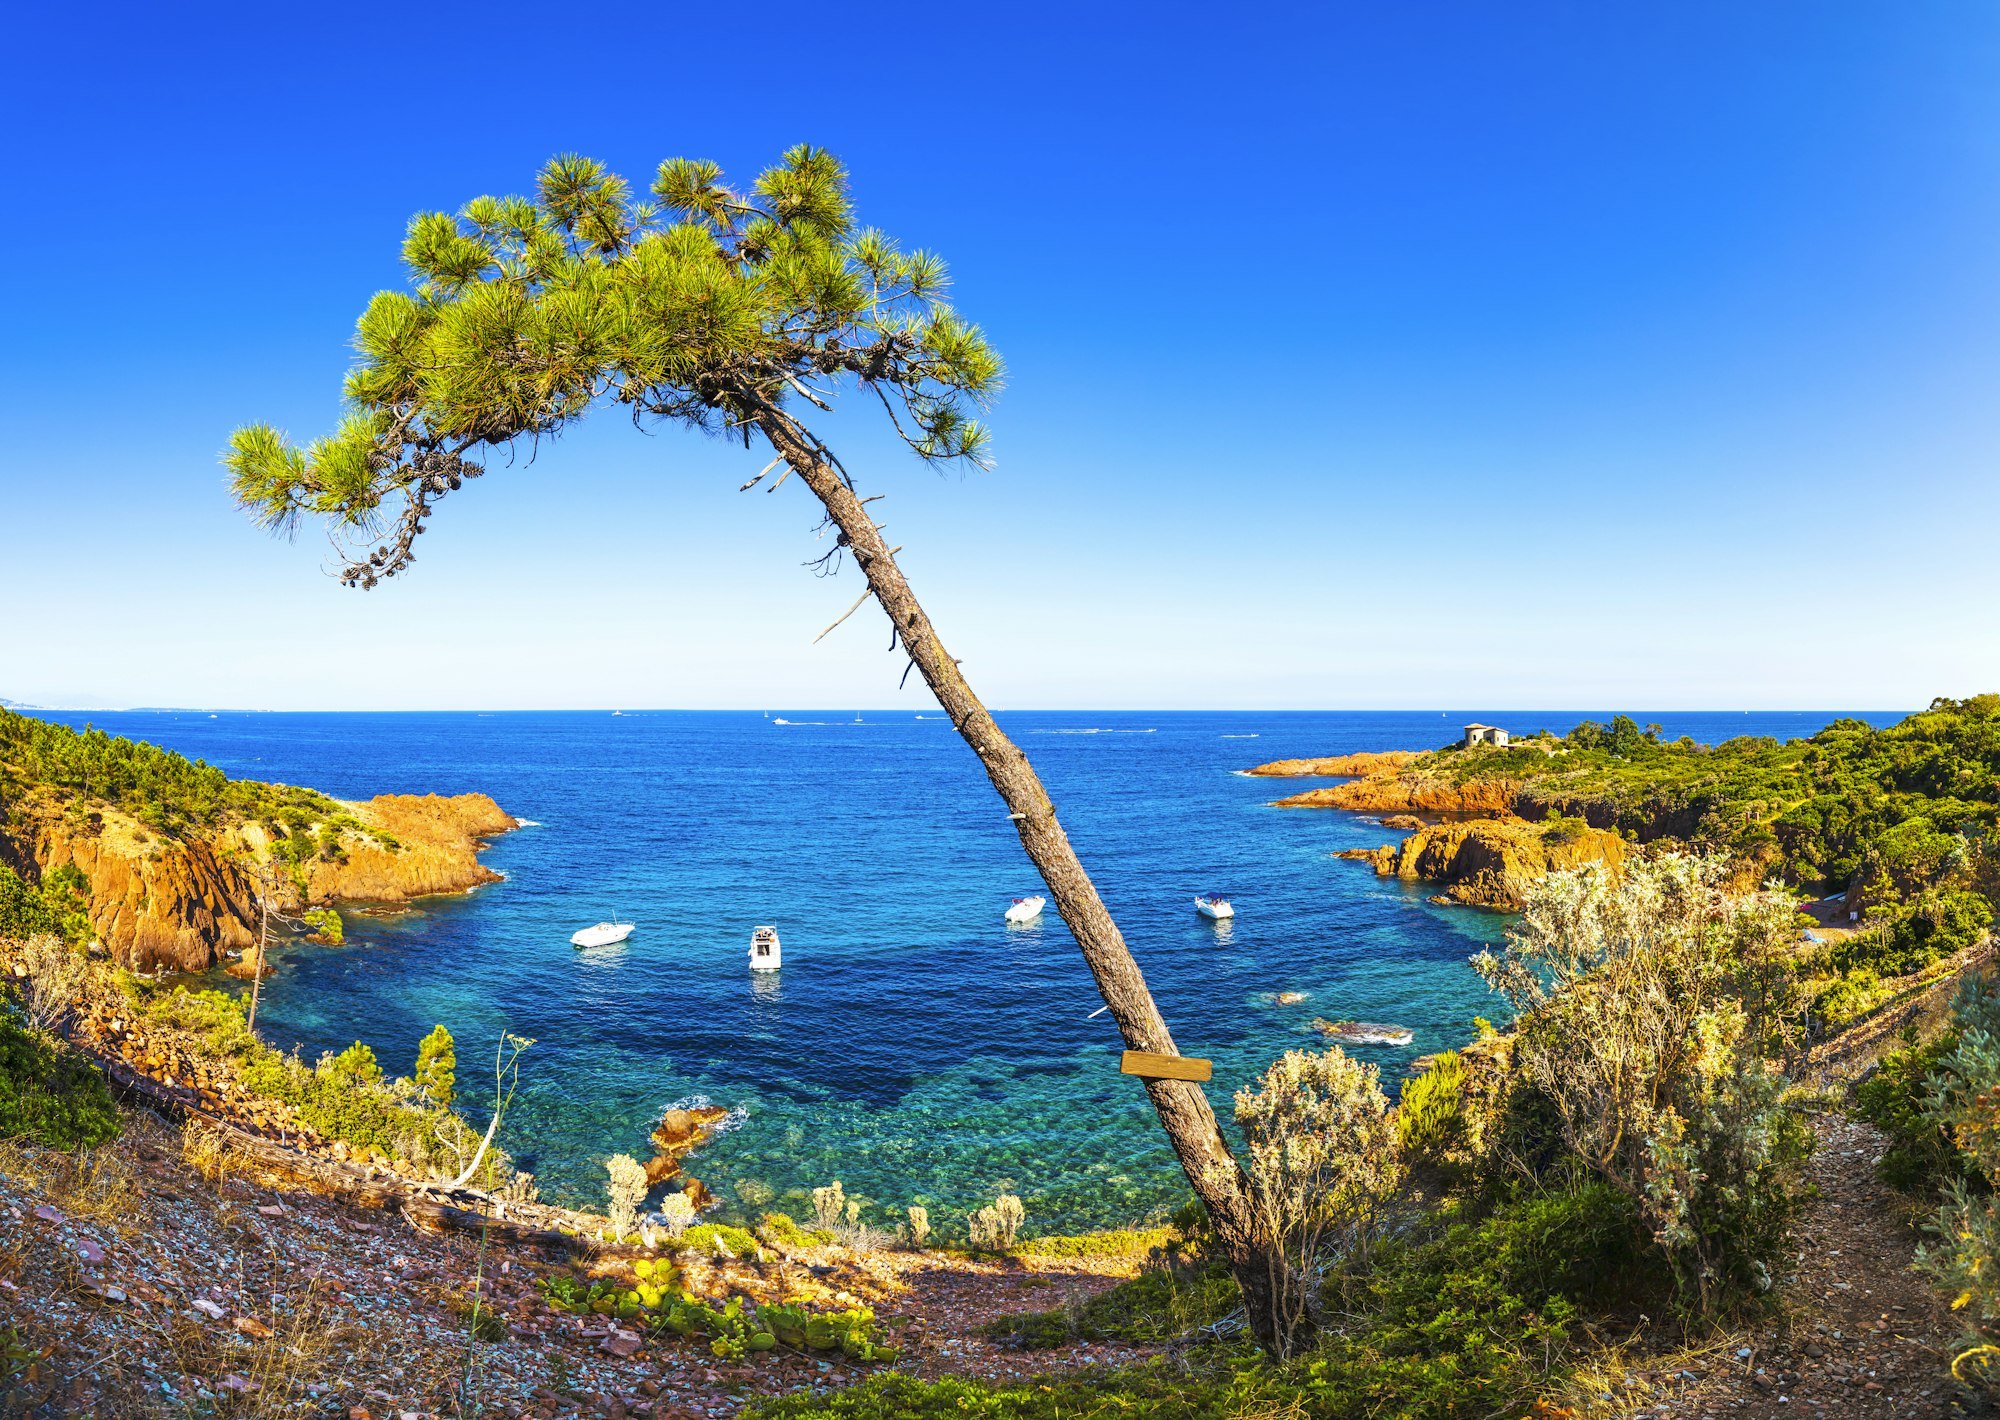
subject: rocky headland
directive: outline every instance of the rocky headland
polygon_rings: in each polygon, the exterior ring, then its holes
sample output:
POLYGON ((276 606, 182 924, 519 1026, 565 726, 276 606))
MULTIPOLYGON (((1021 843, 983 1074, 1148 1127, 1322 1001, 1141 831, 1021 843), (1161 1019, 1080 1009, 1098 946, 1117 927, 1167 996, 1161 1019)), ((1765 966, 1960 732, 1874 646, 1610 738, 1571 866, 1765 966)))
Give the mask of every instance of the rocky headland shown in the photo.
POLYGON ((1426 825, 1417 829, 1399 843, 1343 852, 1336 856, 1370 861, 1378 875, 1442 883, 1438 901, 1518 911, 1523 906, 1528 888, 1546 873, 1601 863, 1615 870, 1622 865, 1632 847, 1614 831, 1591 828, 1572 820, 1538 824, 1517 818, 1494 818, 1426 825))
POLYGON ((1378 817, 1384 827, 1408 833, 1402 840, 1375 848, 1346 850, 1336 856, 1369 862, 1379 875, 1438 883, 1440 902, 1518 911, 1530 884, 1549 872, 1599 863, 1618 868, 1632 848, 1616 829, 1598 827, 1523 802, 1521 782, 1507 775, 1448 775, 1426 764, 1427 757, 1411 750, 1274 761, 1248 770, 1252 775, 1276 777, 1338 776, 1343 782, 1311 789, 1275 801, 1280 808, 1329 808, 1378 817))
POLYGON ((134 970, 207 971, 225 954, 254 946, 259 926, 258 883, 269 882, 273 906, 284 914, 351 901, 402 902, 433 894, 461 892, 500 879, 477 859, 488 840, 519 825, 486 794, 456 795, 384 795, 360 803, 336 803, 335 812, 291 831, 254 819, 168 838, 110 803, 83 804, 74 797, 40 795, 18 802, 0 833, 0 857, 38 877, 72 866, 86 879, 91 929, 116 960, 134 970), (310 837, 311 852, 286 854, 280 846, 302 832, 310 837))

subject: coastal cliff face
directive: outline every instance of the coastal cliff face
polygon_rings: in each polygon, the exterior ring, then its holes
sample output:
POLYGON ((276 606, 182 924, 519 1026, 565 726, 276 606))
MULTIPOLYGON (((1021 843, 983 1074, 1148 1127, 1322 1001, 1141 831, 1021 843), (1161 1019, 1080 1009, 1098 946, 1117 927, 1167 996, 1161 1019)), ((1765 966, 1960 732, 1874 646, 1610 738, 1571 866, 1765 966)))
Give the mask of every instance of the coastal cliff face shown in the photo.
MULTIPOLYGON (((520 826, 486 794, 450 796, 383 795, 366 802, 345 806, 363 825, 389 834, 399 846, 394 848, 363 835, 344 834, 340 861, 314 861, 304 866, 309 889, 299 907, 346 900, 395 902, 428 895, 461 892, 500 880, 501 875, 479 863, 477 853, 487 840, 520 826)), ((254 826, 244 832, 262 835, 254 826)))
POLYGON ((470 794, 455 797, 387 795, 341 808, 358 826, 338 829, 332 855, 318 852, 296 866, 273 859, 274 836, 262 823, 244 823, 201 837, 169 842, 149 832, 136 819, 106 805, 85 816, 54 811, 22 814, 9 830, 18 854, 30 858, 41 874, 72 865, 88 880, 92 929, 118 962, 135 970, 205 971, 225 952, 253 946, 258 928, 255 864, 261 866, 274 885, 274 905, 286 913, 348 900, 397 902, 427 895, 464 891, 500 878, 476 858, 487 839, 519 825, 486 795, 470 794))
POLYGON ((1522 803, 1522 783, 1504 775, 1483 775, 1460 779, 1415 766, 1423 756, 1408 750, 1272 762, 1248 772, 1273 777, 1313 775, 1351 776, 1343 783, 1316 788, 1278 800, 1276 807, 1333 809, 1383 816, 1384 826, 1411 830, 1401 843, 1337 855, 1369 861, 1380 875, 1440 883, 1439 900, 1506 910, 1519 910, 1529 885, 1549 872, 1595 864, 1619 868, 1630 850, 1627 841, 1614 829, 1570 819, 1534 823, 1520 816, 1523 809, 1540 818, 1547 808, 1522 803))
POLYGON ((1334 808, 1353 812, 1461 816, 1512 815, 1520 785, 1508 778, 1475 778, 1459 784, 1439 775, 1407 770, 1371 774, 1339 784, 1310 790, 1277 801, 1277 807, 1334 808))
POLYGON ((1358 777, 1389 773, 1402 769, 1420 756, 1417 751, 1386 751, 1382 752, 1360 752, 1332 757, 1282 760, 1256 766, 1244 772, 1254 776, 1279 777, 1358 777))
POLYGON ((1547 873, 1597 864, 1616 870, 1625 862, 1631 846, 1615 832, 1585 827, 1573 821, 1550 826, 1511 817, 1431 825, 1417 830, 1399 844, 1340 854, 1372 863, 1378 875, 1435 881, 1443 885, 1438 896, 1453 903, 1519 911, 1530 886, 1547 873))

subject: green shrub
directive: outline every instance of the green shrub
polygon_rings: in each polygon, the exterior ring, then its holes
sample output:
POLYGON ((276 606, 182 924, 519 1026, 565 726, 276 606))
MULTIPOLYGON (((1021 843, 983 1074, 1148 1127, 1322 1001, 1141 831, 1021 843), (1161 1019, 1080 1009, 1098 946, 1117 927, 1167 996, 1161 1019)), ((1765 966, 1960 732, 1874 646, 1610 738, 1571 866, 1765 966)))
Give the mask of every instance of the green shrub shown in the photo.
POLYGON ((1030 1348, 1052 1348, 1080 1341, 1123 1340, 1138 1343, 1158 1343, 1177 1339, 1219 1321, 1241 1307, 1241 1296, 1229 1270, 1216 1262, 1183 1265, 1162 1263, 1079 1304, 997 1318, 982 1327, 983 1334, 1030 1348))
POLYGON ((1969 1333, 1962 1339, 1970 1372, 1954 1371, 1989 1391, 2000 1388, 1991 1359, 2000 1340, 2000 1201, 1994 1190, 2000 1182, 2000 993, 1990 981, 1967 982, 1954 1001, 1952 1019, 1955 1040, 1940 1052, 1929 1083, 1926 1115, 1944 1131, 1959 1156, 1961 1175, 1947 1178, 1944 1200, 1930 1227, 1937 1240, 1918 1249, 1918 1262, 1941 1284, 1969 1333))
POLYGON ((1564 1151, 1626 1194, 1680 1276, 1688 1302, 1706 1312, 1769 1285, 1768 1265, 1784 1248, 1800 1197, 1811 1132, 1783 1100, 1784 1077, 1768 1068, 1746 1004, 1741 954, 1745 943, 1795 935, 1791 902, 1771 894, 1737 898, 1722 891, 1723 861, 1672 854, 1632 862, 1615 882, 1596 870, 1552 874, 1531 887, 1520 926, 1509 930, 1504 957, 1482 952, 1473 964, 1520 1012, 1514 1056, 1524 1084, 1552 1102, 1564 1151))
POLYGON ((1980 893, 1962 890, 1941 889, 1924 892, 1886 924, 1841 942, 1829 956, 1834 968, 1844 973, 1860 968, 1869 968, 1884 976, 1900 976, 1919 971, 1978 942, 1992 927, 1993 908, 1980 893))
POLYGON ((1918 1043, 1914 1026, 1905 1031, 1903 1048, 1885 1057, 1871 1076, 1854 1088, 1854 1112, 1883 1131, 1890 1141, 1877 1168, 1884 1181, 1907 1194, 1927 1193, 1951 1179, 1967 1177, 1970 1167, 1932 1111, 1930 1093, 1943 1059, 1954 1051, 1958 1040, 1957 1029, 1949 1029, 1928 1045, 1918 1043))
POLYGON ((421 1095, 434 1106, 448 1109, 456 1099, 455 1076, 456 1059, 454 1038, 441 1022, 420 1042, 412 1079, 421 1095))
POLYGON ((1813 1002, 1813 1013, 1827 1026, 1836 1029, 1846 1026, 1883 1003, 1893 994, 1895 988, 1886 985, 1873 967, 1859 966, 1835 980, 1820 992, 1813 1002))
POLYGON ((782 1250, 795 1251, 831 1245, 834 1240, 831 1232, 823 1229, 801 1227, 790 1215, 780 1212, 770 1212, 762 1215, 756 1231, 774 1247, 782 1250))
POLYGON ((900 1353, 881 1339, 873 1311, 864 1307, 826 1312, 795 1303, 754 1303, 736 1295, 719 1308, 686 1294, 678 1267, 663 1261, 641 1259, 633 1264, 634 1284, 630 1288, 608 1279, 587 1282, 565 1272, 544 1277, 536 1284, 551 1308, 559 1312, 592 1314, 617 1318, 648 1329, 656 1338, 671 1334, 707 1343, 712 1355, 733 1361, 784 1347, 794 1351, 838 1352, 853 1361, 894 1363, 900 1353))
POLYGON ((79 1053, 58 1042, 35 1034, 5 1009, 0 1009, 0 1138, 24 1138, 47 1147, 65 1149, 90 1148, 117 1136, 121 1129, 117 1111, 99 1070, 79 1053))
POLYGON ((758 1241, 751 1233, 741 1228, 725 1224, 713 1223, 689 1227, 677 1244, 682 1251, 697 1251, 712 1255, 716 1253, 718 1240, 732 1254, 739 1257, 754 1257, 759 1250, 758 1241))
POLYGON ((896 1374, 873 1377, 829 1395, 796 1394, 755 1403, 743 1413, 747 1420, 789 1420, 810 1415, 866 1420, 1070 1420, 1090 1415, 1143 1417, 1147 1420, 1209 1420, 1237 1412, 1238 1402, 1249 1402, 1248 1385, 1191 1376, 1156 1365, 1099 1376, 999 1387, 982 1382, 954 1379, 926 1382, 896 1374))
POLYGON ((234 997, 217 990, 190 991, 178 985, 169 993, 148 995, 144 1007, 148 1017, 160 1025, 198 1035, 205 1051, 214 1056, 248 1061, 269 1052, 247 1027, 243 1007, 234 997))
POLYGON ((1079 1235, 1048 1235, 1019 1242, 1013 1249, 1014 1255, 1069 1258, 1115 1257, 1143 1254, 1155 1248, 1164 1247, 1174 1236, 1174 1228, 1164 1224, 1156 1227, 1111 1230, 1079 1235))
POLYGON ((1462 1057, 1455 1049, 1433 1056, 1426 1071, 1403 1081, 1394 1118, 1398 1148, 1408 1168, 1454 1172, 1466 1162, 1470 1138, 1465 1096, 1466 1077, 1462 1057))
POLYGON ((0 938, 24 939, 35 935, 53 935, 72 943, 86 942, 91 934, 87 912, 87 883, 78 870, 68 864, 45 875, 39 886, 27 883, 5 864, 0 864, 0 938))

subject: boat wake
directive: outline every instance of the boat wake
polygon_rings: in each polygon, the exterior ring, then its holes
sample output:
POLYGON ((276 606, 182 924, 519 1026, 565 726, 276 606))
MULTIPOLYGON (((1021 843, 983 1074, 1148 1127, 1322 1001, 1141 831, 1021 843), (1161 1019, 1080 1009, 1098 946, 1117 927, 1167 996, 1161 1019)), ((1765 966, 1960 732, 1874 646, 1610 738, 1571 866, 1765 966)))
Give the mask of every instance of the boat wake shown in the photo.
POLYGON ((1223 734, 1219 737, 1226 739, 1244 739, 1260 737, 1260 732, 1252 732, 1250 733, 1223 734))
POLYGON ((1117 734, 1132 735, 1157 733, 1155 728, 1129 729, 1109 727, 1090 727, 1086 728, 1059 728, 1030 730, 1031 734, 1066 735, 1084 735, 1117 734))

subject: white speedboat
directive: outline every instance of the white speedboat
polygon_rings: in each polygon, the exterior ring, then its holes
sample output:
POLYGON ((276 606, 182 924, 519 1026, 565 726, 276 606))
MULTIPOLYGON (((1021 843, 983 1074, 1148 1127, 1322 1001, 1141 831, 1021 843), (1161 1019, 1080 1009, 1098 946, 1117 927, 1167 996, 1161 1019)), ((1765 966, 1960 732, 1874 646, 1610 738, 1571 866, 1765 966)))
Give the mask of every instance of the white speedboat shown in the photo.
POLYGON ((1226 920, 1234 917, 1233 905, 1226 899, 1218 895, 1209 894, 1195 897, 1194 902, 1197 911, 1202 915, 1213 920, 1226 920))
POLYGON ((614 944, 626 940, 635 929, 635 924, 627 922, 603 922, 578 931, 570 939, 573 946, 580 949, 614 944))
POLYGON ((749 951, 749 966, 752 971, 771 971, 780 969, 782 962, 782 949, 778 933, 774 926, 761 925, 754 928, 749 951))
POLYGON ((1006 922, 1014 924, 1025 924, 1038 918, 1042 913, 1046 905, 1046 899, 1042 896, 1037 895, 1015 900, 1004 914, 1006 922))

